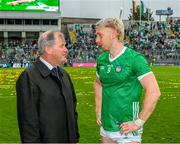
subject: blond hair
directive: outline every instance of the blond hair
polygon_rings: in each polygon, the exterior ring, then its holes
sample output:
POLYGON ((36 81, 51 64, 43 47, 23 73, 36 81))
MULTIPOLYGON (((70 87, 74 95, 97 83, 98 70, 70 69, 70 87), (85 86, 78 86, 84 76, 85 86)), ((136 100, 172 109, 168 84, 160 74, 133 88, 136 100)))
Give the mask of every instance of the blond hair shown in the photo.
POLYGON ((103 19, 97 22, 96 25, 96 29, 102 28, 103 27, 112 28, 117 31, 118 35, 118 40, 121 42, 123 42, 124 38, 124 25, 122 21, 123 20, 121 20, 117 18, 106 18, 104 19, 103 19))

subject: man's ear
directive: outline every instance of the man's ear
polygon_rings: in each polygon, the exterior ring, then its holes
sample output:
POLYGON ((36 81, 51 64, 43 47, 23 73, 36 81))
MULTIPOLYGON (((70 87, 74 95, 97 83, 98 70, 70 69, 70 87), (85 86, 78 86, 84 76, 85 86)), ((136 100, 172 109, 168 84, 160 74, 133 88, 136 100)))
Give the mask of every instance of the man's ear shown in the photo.
POLYGON ((118 37, 118 35, 117 30, 113 30, 112 33, 112 39, 114 39, 118 37))
POLYGON ((46 46, 45 49, 45 53, 50 54, 52 54, 52 47, 48 46, 46 46))

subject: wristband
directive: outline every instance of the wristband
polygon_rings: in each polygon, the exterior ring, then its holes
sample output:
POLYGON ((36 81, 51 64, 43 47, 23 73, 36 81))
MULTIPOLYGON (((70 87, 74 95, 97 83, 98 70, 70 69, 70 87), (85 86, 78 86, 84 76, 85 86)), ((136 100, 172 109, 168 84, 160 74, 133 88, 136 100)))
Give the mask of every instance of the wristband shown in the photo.
POLYGON ((139 118, 136 120, 135 119, 135 124, 140 127, 142 127, 144 125, 145 121, 144 121, 139 118))

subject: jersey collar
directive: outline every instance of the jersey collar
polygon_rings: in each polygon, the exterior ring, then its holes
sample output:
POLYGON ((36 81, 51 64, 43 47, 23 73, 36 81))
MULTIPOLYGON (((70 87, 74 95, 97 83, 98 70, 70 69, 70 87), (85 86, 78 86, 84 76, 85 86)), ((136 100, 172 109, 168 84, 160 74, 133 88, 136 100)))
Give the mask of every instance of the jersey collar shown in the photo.
POLYGON ((116 57, 112 58, 110 58, 110 52, 109 55, 109 61, 111 62, 115 60, 124 53, 127 47, 123 47, 123 49, 116 57))

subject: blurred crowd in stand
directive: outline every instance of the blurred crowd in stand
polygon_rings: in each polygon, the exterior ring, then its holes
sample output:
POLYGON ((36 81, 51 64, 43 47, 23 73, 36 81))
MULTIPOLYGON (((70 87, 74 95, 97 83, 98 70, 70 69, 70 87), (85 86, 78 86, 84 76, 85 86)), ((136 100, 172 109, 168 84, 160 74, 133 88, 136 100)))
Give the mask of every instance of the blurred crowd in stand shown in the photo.
MULTIPOLYGON (((167 22, 140 22, 130 21, 125 23, 125 34, 124 45, 132 48, 143 53, 151 64, 169 64, 180 65, 180 20, 171 20, 167 22)), ((95 33, 95 25, 91 24, 74 24, 68 26, 68 36, 66 36, 66 40, 67 44, 66 45, 68 49, 68 61, 67 65, 71 66, 73 62, 95 62, 98 56, 102 51, 96 44, 95 41, 96 36, 95 33)), ((0 40, 0 64, 6 63, 11 66, 15 63, 20 63, 21 67, 27 66, 37 58, 38 52, 37 41, 27 40, 10 40, 6 43, 0 40)))
POLYGON ((0 42, 0 63, 3 64, 7 64, 7 67, 12 67, 14 63, 15 64, 20 64, 20 67, 25 67, 29 65, 30 63, 36 59, 38 55, 38 50, 37 43, 36 39, 35 41, 29 40, 9 40, 9 41, 5 43, 6 42, 0 42))
POLYGON ((161 23, 157 22, 158 23, 144 23, 140 25, 140 23, 136 23, 129 25, 127 29, 125 31, 126 36, 125 45, 126 45, 144 54, 151 64, 152 63, 156 63, 173 64, 180 65, 180 21, 177 21, 173 23, 164 23, 166 22, 161 23))

